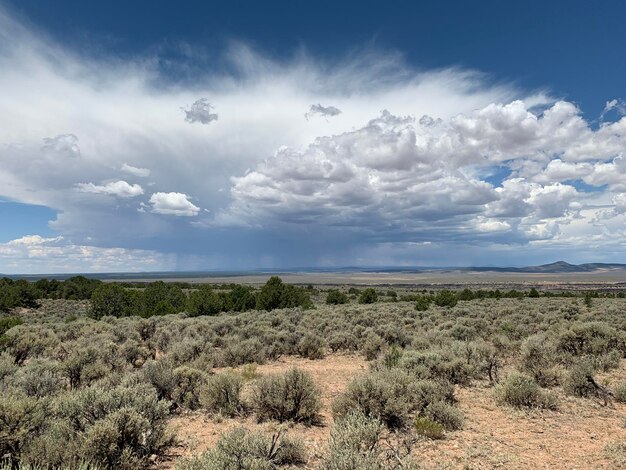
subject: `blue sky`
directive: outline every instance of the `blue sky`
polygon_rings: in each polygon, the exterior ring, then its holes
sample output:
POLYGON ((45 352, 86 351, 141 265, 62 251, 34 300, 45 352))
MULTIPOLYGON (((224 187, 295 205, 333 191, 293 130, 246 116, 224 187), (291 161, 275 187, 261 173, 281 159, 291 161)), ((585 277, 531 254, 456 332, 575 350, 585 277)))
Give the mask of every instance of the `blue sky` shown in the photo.
POLYGON ((625 262, 626 134, 623 49, 626 42, 624 2, 436 2, 270 2, 98 2, 21 0, 0 2, 0 69, 0 112, 4 118, 0 141, 0 272, 188 270, 351 265, 523 265, 557 260, 625 262))

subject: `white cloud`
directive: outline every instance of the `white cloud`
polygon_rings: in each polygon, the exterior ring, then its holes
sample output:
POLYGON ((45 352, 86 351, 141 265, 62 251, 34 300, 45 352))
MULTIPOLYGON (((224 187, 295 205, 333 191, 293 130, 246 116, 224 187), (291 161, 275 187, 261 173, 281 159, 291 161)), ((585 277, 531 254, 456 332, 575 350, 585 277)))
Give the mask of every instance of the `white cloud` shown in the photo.
POLYGON ((599 119, 603 120, 607 114, 612 111, 616 111, 620 115, 626 115, 626 104, 623 100, 619 99, 612 99, 614 100, 607 101, 599 119))
POLYGON ((125 163, 121 166, 120 171, 125 172, 137 177, 141 177, 144 178, 149 177, 151 172, 150 169, 144 168, 140 168, 132 166, 126 163, 125 163))
POLYGON ((496 220, 492 219, 486 219, 481 217, 477 220, 476 225, 476 229, 480 232, 506 232, 512 229, 509 223, 505 221, 496 220))
POLYGON ((50 238, 45 238, 38 235, 28 235, 20 238, 12 240, 6 243, 7 246, 34 246, 46 244, 59 242, 63 240, 62 236, 50 238))
POLYGON ((310 107, 308 112, 304 114, 304 115, 307 120, 312 117, 316 116, 327 117, 325 118, 337 116, 343 112, 339 108, 332 106, 323 106, 320 104, 315 104, 310 107))
POLYGON ((76 186, 78 191, 86 193, 90 193, 110 195, 122 198, 130 198, 139 196, 144 194, 143 188, 137 184, 130 184, 125 181, 119 180, 121 181, 115 181, 100 185, 96 185, 92 183, 78 183, 76 186))
MULTIPOLYGON (((28 30, 0 9, 0 159, 0 198, 51 207, 59 213, 50 226, 82 247, 89 236, 102 246, 137 246, 149 239, 151 246, 159 246, 160 237, 184 232, 186 239, 202 240, 210 232, 201 227, 241 227, 242 232, 295 230, 332 229, 359 242, 376 239, 376 243, 404 243, 428 240, 440 247, 451 241, 477 243, 492 236, 509 240, 512 245, 540 239, 555 242, 586 220, 585 231, 567 237, 571 240, 595 239, 597 233, 619 233, 621 194, 626 192, 626 117, 596 126, 586 120, 574 102, 554 101, 543 92, 523 92, 510 85, 492 85, 476 72, 454 68, 429 71, 413 71, 398 54, 365 52, 331 67, 304 54, 282 62, 270 60, 241 45, 234 45, 219 58, 232 72, 207 73, 174 86, 162 86, 167 80, 154 65, 160 62, 152 57, 129 61, 79 56, 28 30), (111 180, 111 169, 151 180, 141 185, 111 180), (577 189, 576 179, 602 190, 602 202, 577 189), (75 189, 137 199, 131 204, 115 198, 85 197, 75 189), (332 115, 332 119, 301 119, 307 108, 316 115, 332 115), (489 178, 495 167, 508 169, 503 179, 489 178), (600 205, 610 217, 601 220, 592 205, 600 205), (194 222, 159 215, 195 216, 194 222), (180 105, 194 103, 185 110, 183 121, 180 105), (212 123, 206 126, 190 126, 187 122, 212 123), (210 103, 219 103, 219 124, 217 114, 210 103), (148 185, 152 197, 141 196, 148 185)), ((619 111, 619 101, 607 103, 607 111, 619 111)))
POLYGON ((163 270, 172 268, 172 261, 159 253, 149 250, 136 250, 120 248, 100 247, 65 243, 63 237, 44 238, 39 235, 30 235, 4 243, 0 243, 0 269, 6 274, 56 273, 143 271, 163 270))
POLYGON ((189 200, 189 196, 176 192, 163 193, 165 192, 159 192, 152 195, 149 202, 152 205, 151 212, 159 214, 190 217, 196 216, 200 212, 200 208, 196 206, 189 200))
POLYGON ((210 112, 214 108, 206 98, 202 98, 197 100, 192 104, 190 108, 184 111, 186 116, 185 120, 190 123, 194 123, 199 122, 206 125, 218 120, 218 114, 210 112))

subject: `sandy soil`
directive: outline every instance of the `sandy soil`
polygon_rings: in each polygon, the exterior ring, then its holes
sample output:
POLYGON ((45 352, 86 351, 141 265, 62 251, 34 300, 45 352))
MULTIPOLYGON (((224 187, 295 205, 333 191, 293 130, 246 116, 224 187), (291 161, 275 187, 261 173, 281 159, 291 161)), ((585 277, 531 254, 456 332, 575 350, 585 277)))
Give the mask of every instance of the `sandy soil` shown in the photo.
MULTIPOLYGON (((618 442, 626 443, 626 405, 618 404, 606 407, 592 400, 561 397, 560 411, 542 412, 524 412, 500 406, 495 403, 493 389, 482 383, 470 387, 457 389, 458 403, 466 418, 464 429, 446 434, 446 439, 439 441, 422 440, 415 445, 414 452, 418 462, 429 469, 467 468, 471 469, 502 468, 510 469, 549 468, 567 469, 620 468, 614 456, 606 448, 618 442)), ((322 360, 314 361, 298 358, 286 358, 277 362, 257 367, 257 372, 264 374, 282 372, 294 366, 310 372, 323 391, 323 424, 317 427, 291 426, 289 432, 304 439, 309 450, 312 468, 322 454, 332 425, 331 403, 345 388, 351 379, 367 370, 367 366, 363 359, 357 356, 332 355, 322 360)), ((270 430, 278 425, 270 423, 257 424, 253 418, 214 420, 201 413, 192 413, 172 419, 172 427, 177 428, 180 444, 174 451, 170 460, 164 468, 172 468, 176 459, 183 455, 195 455, 214 445, 221 433, 235 426, 270 430)), ((603 382, 626 378, 626 361, 620 369, 602 377, 603 382)))

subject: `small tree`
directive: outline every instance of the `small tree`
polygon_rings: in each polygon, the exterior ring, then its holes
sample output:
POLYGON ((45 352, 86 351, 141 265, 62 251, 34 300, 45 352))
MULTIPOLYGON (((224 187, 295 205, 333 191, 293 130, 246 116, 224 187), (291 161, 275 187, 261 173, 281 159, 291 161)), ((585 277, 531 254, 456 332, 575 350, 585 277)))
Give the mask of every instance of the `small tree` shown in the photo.
POLYGON ((344 293, 337 289, 330 289, 327 295, 326 300, 326 304, 332 305, 345 304, 349 302, 348 296, 344 293))
POLYGON ((370 304, 374 303, 378 300, 378 296, 374 288, 367 288, 361 292, 361 294, 359 298, 359 303, 362 304, 370 304))
POLYGON ((189 314, 193 316, 206 315, 215 315, 223 310, 223 302, 219 295, 208 285, 203 285, 198 289, 191 293, 190 297, 189 297, 187 309, 189 314))
POLYGON ((435 305, 442 307, 453 307, 457 304, 458 300, 457 295, 450 290, 445 289, 438 292, 434 299, 435 305))
POLYGON ((109 283, 104 283, 97 288, 93 293, 91 299, 91 308, 88 313, 92 318, 99 319, 105 316, 123 317, 129 315, 131 304, 131 298, 127 291, 122 287, 117 284, 109 283))
POLYGON ((416 300, 415 309, 418 311, 427 311, 431 303, 431 298, 425 295, 419 295, 416 300))

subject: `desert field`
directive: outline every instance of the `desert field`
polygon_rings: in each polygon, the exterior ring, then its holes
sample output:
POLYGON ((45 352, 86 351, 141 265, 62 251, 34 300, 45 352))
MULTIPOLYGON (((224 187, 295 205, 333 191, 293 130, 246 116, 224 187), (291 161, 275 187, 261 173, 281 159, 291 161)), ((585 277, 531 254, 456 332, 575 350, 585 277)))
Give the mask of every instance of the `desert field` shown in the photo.
MULTIPOLYGON (((287 283, 301 285, 334 286, 395 286, 417 288, 439 287, 472 288, 529 288, 533 286, 549 289, 626 289, 626 271, 599 270, 594 272, 552 273, 516 273, 445 271, 399 272, 289 272, 277 274, 287 283)), ((231 283, 251 285, 263 285, 273 273, 220 276, 169 277, 165 275, 159 279, 168 282, 186 282, 194 284, 227 284, 231 283)), ((109 281, 152 282, 158 279, 129 275, 121 279, 113 277, 109 281)))
MULTIPOLYGON (((231 285, 195 286, 161 283, 127 286, 80 279, 57 284, 37 283, 31 305, 5 307, 0 319, 0 450, 6 468, 62 468, 267 469, 290 468, 338 470, 356 469, 619 468, 626 465, 626 299, 613 293, 521 291, 484 291, 351 286, 299 288, 275 280, 257 288, 231 285)), ((5 281, 6 293, 32 286, 5 281)))

